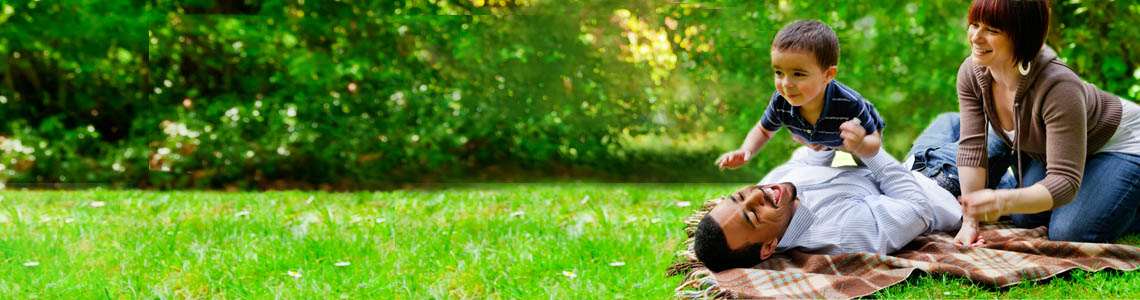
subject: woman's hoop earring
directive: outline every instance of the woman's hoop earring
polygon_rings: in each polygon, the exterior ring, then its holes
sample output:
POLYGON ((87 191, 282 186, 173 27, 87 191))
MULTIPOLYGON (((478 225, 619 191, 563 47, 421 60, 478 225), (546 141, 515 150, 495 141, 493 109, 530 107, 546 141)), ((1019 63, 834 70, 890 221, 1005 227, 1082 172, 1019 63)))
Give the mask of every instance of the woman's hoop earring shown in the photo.
POLYGON ((1027 62, 1019 64, 1018 65, 1018 69, 1019 73, 1023 76, 1027 76, 1031 68, 1031 63, 1027 62), (1023 65, 1025 66, 1023 69, 1023 65))

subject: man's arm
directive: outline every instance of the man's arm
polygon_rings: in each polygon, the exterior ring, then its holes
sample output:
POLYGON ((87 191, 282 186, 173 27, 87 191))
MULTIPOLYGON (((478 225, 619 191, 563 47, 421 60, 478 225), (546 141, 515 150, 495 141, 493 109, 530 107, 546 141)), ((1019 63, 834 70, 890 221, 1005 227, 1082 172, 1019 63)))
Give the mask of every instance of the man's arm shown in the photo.
POLYGON ((926 196, 910 171, 886 152, 880 149, 874 156, 862 159, 872 174, 872 178, 883 193, 883 195, 896 199, 913 200, 924 203, 926 196))
POLYGON ((900 249, 920 234, 930 232, 934 220, 933 211, 927 201, 928 196, 922 189, 914 175, 886 152, 881 150, 874 156, 862 159, 872 173, 871 178, 883 194, 865 198, 877 229, 874 234, 866 233, 851 235, 853 239, 878 253, 890 253, 900 249))

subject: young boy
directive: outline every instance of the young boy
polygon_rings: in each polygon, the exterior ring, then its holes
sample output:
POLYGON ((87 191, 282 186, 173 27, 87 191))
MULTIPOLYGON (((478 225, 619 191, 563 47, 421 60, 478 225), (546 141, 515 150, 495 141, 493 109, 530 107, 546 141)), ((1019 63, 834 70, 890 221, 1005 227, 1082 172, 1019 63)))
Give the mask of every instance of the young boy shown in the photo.
POLYGON ((820 22, 800 20, 788 25, 780 30, 773 41, 771 56, 776 90, 762 118, 750 131, 740 149, 723 154, 715 163, 721 167, 736 168, 748 162, 771 138, 780 127, 787 126, 794 140, 816 151, 831 149, 845 150, 860 158, 875 156, 881 144, 881 133, 884 123, 874 107, 853 90, 834 80, 838 69, 839 45, 837 36, 828 26, 820 22))

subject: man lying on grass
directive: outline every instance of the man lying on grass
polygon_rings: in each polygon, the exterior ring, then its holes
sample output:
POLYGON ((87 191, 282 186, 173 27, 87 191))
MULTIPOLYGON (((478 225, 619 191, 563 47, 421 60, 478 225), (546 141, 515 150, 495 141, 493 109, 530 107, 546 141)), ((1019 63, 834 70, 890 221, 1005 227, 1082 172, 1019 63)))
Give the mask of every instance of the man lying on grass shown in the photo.
POLYGON ((861 252, 888 253, 898 250, 921 234, 937 231, 952 232, 960 229, 962 208, 952 195, 932 180, 919 173, 910 171, 881 149, 869 157, 861 157, 866 167, 830 167, 835 151, 814 151, 799 147, 788 162, 770 172, 758 185, 748 186, 722 199, 718 205, 702 218, 695 233, 694 253, 706 267, 715 272, 733 268, 754 266, 776 252, 795 250, 811 253, 832 254, 861 252))

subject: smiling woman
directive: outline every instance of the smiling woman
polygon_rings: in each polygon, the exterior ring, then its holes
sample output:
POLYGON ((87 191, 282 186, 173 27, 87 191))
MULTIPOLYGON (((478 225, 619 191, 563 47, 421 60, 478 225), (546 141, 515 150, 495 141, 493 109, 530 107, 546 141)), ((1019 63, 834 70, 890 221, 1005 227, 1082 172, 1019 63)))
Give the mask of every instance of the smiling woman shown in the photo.
POLYGON ((955 156, 935 159, 956 163, 959 174, 964 214, 963 225, 956 238, 958 244, 973 245, 978 240, 977 221, 995 221, 998 216, 1010 215, 1017 226, 1029 228, 1048 225, 1050 240, 1088 242, 1111 242, 1126 232, 1140 232, 1137 210, 1140 205, 1140 192, 1133 188, 1140 177, 1140 134, 1140 106, 1104 91, 1082 79, 1045 43, 1052 11, 1047 1, 977 0, 970 7, 966 34, 972 54, 959 66, 957 86, 960 113, 960 135, 955 156), (1011 164, 1018 181, 1015 186, 1000 186, 990 178, 1000 177, 1011 164), (988 147, 990 139, 1000 139, 997 151, 1014 154, 995 159, 988 147))

